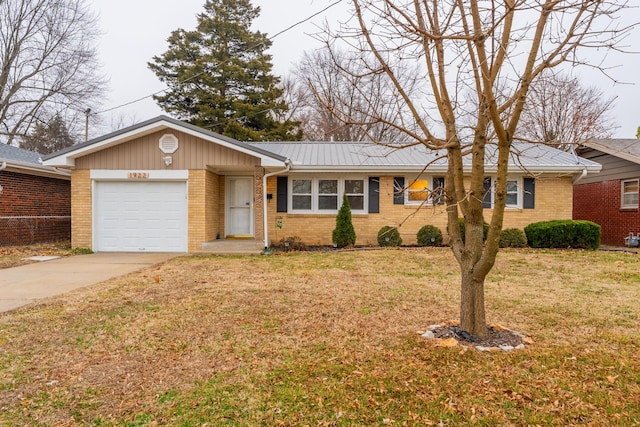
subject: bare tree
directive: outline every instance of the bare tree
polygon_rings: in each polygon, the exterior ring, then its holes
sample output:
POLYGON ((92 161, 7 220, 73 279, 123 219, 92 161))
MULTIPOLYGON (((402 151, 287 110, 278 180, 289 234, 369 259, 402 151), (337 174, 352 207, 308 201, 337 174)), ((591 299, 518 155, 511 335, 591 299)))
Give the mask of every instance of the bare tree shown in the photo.
MULTIPOLYGON (((365 140, 388 141, 403 136, 391 123, 400 122, 405 103, 393 95, 393 88, 383 74, 376 70, 362 68, 361 52, 352 52, 333 50, 327 47, 305 54, 295 71, 297 97, 302 104, 295 118, 301 122, 305 139, 310 140, 361 141, 365 140)), ((409 86, 409 79, 415 77, 413 71, 408 71, 403 77, 403 82, 409 86)))
MULTIPOLYGON (((354 25, 341 27, 337 32, 328 34, 327 42, 346 44, 360 52, 358 67, 340 69, 351 79, 361 75, 350 70, 365 70, 384 75, 386 84, 393 87, 393 97, 406 113, 400 115, 400 120, 389 120, 381 110, 369 110, 367 118, 354 116, 342 122, 365 123, 382 123, 403 133, 410 144, 422 144, 425 148, 447 153, 448 165, 445 181, 447 218, 452 250, 461 270, 461 328, 473 335, 481 337, 487 334, 483 282, 495 263, 506 202, 509 157, 533 83, 547 70, 559 67, 564 63, 589 64, 582 55, 585 49, 600 47, 612 50, 632 29, 615 27, 615 18, 626 6, 626 2, 610 0, 506 0, 502 1, 456 0, 352 0, 354 25), (493 209, 487 243, 483 245, 483 205, 486 152, 496 152, 497 169, 493 209), (409 86, 404 79, 406 69, 417 63, 421 64, 425 77, 417 82, 409 78, 409 86), (460 214, 464 217, 464 240, 457 222, 460 214), (470 167, 463 166, 463 159, 470 156, 470 167)), ((375 99, 367 98, 370 105, 376 105, 375 99)))
POLYGON ((577 77, 570 77, 553 73, 545 73, 531 85, 528 100, 523 110, 521 122, 518 131, 517 138, 533 142, 541 142, 564 150, 568 150, 583 141, 593 138, 607 138, 611 137, 616 126, 614 121, 609 114, 609 110, 614 102, 615 97, 606 97, 602 91, 593 86, 586 87, 582 85, 577 77))
MULTIPOLYGON (((0 134, 7 143, 11 143, 15 137, 27 136, 36 121, 45 123, 63 111, 68 117, 71 110, 81 116, 87 105, 95 105, 103 92, 105 80, 97 74, 98 64, 94 45, 98 34, 96 18, 89 10, 85 0, 0 0, 0 134)), ((67 123, 84 123, 82 119, 68 120, 67 123)))

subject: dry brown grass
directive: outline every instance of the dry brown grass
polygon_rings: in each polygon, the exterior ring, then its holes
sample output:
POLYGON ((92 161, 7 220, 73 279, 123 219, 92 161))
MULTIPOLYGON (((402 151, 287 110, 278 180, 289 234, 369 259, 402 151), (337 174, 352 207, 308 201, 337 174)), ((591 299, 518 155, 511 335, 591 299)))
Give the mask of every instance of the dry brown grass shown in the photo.
POLYGON ((60 241, 62 242, 42 243, 25 246, 6 246, 0 247, 0 269, 14 267, 34 262, 38 262, 26 259, 35 256, 67 256, 72 254, 69 241, 60 241))
POLYGON ((487 281, 488 320, 532 335, 535 345, 514 353, 484 353, 437 347, 419 336, 428 325, 457 318, 459 299, 457 266, 447 249, 405 249, 358 252, 306 253, 264 257, 186 257, 0 316, 0 425, 370 425, 620 425, 640 425, 640 359, 638 355, 640 262, 637 255, 572 251, 504 250, 487 281))

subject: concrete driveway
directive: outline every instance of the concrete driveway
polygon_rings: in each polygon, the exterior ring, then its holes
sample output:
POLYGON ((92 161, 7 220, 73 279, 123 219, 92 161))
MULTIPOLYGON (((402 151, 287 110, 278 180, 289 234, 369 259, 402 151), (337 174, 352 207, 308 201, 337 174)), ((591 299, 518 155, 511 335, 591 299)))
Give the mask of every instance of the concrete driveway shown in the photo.
POLYGON ((39 262, 7 269, 0 269, 0 312, 5 312, 30 303, 34 301, 94 284, 164 262, 181 254, 153 253, 95 253, 97 254, 80 255, 39 262))

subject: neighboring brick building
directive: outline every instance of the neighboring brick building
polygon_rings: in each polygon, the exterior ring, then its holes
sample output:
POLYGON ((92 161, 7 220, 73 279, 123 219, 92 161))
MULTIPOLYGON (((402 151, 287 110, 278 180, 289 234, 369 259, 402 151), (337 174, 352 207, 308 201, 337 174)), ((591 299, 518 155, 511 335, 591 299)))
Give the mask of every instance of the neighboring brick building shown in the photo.
POLYGON ((17 245, 26 245, 34 243, 70 240, 71 224, 70 173, 42 165, 39 154, 4 144, 0 144, 0 246, 17 245))
POLYGON ((599 224, 602 228, 602 243, 608 245, 623 246, 630 233, 640 234, 640 211, 638 201, 640 173, 640 139, 600 139, 587 142, 579 150, 579 155, 603 165, 600 174, 591 175, 579 181, 574 188, 573 218, 589 220, 599 224))
MULTIPOLYGON (((416 233, 423 225, 432 224, 445 230, 444 206, 425 197, 441 186, 447 169, 446 158, 421 146, 396 150, 376 144, 335 142, 243 143, 169 117, 161 116, 145 122, 63 150, 45 158, 45 165, 69 168, 72 172, 72 245, 99 251, 136 251, 197 252, 208 242, 218 239, 241 238, 254 241, 259 248, 281 238, 296 236, 309 245, 331 245, 332 233, 343 193, 349 198, 358 245, 376 245, 378 232, 382 226, 398 226, 405 244, 416 244, 416 233)), ((523 228, 531 222, 572 218, 572 177, 585 170, 590 173, 600 171, 600 165, 547 146, 519 143, 513 145, 504 226, 523 228)), ((487 147, 487 178, 486 219, 490 218, 495 170, 491 147, 487 147)))

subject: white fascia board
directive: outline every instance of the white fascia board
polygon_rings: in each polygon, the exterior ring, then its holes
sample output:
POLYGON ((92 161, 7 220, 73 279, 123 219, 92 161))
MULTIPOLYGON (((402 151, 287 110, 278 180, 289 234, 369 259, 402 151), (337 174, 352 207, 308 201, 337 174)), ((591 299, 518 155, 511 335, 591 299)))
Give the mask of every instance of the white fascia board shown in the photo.
POLYGON ((50 166, 39 166, 32 163, 21 162, 13 160, 5 159, 0 159, 0 163, 6 162, 7 166, 7 170, 25 171, 31 174, 43 176, 48 176, 65 179, 70 177, 71 171, 58 169, 50 166))
POLYGON ((189 170, 107 170, 94 169, 90 171, 90 180, 132 180, 142 180, 146 181, 150 180, 181 181, 188 180, 189 170))
POLYGON ((243 153, 260 159, 262 166, 284 167, 284 161, 269 157, 257 152, 208 135, 191 128, 179 126, 174 123, 164 120, 159 120, 142 127, 135 128, 128 132, 122 133, 87 146, 79 148, 68 153, 45 160, 43 164, 50 166, 75 167, 75 159, 109 147, 117 145, 139 137, 166 129, 170 129, 194 136, 198 138, 212 142, 229 149, 243 153))
MULTIPOLYGON (((352 173, 383 174, 387 175, 407 173, 423 173, 431 175, 438 174, 443 174, 447 172, 447 166, 431 166, 426 168, 413 165, 403 166, 349 166, 340 167, 330 166, 325 167, 317 166, 296 166, 295 162, 290 173, 352 173)), ((559 166, 539 166, 528 168, 521 166, 513 167, 509 168, 509 173, 548 173, 569 174, 580 173, 586 168, 588 172, 595 173, 600 171, 601 166, 576 164, 571 166, 567 165, 559 166)), ((490 165, 485 168, 486 174, 494 174, 498 171, 496 166, 490 165)), ((465 165, 464 170, 465 174, 471 174, 471 167, 465 165)))
POLYGON ((224 147, 250 156, 259 158, 261 161, 261 166, 268 167, 284 167, 285 162, 262 154, 253 150, 242 147, 197 131, 193 129, 176 126, 167 122, 166 125, 173 129, 217 144, 224 147))
POLYGON ((133 129, 131 131, 116 135, 110 138, 77 149, 51 158, 44 161, 43 164, 51 166, 74 167, 76 158, 99 151, 110 146, 114 146, 139 137, 165 129, 169 127, 173 128, 169 122, 162 121, 158 121, 142 127, 133 129))

